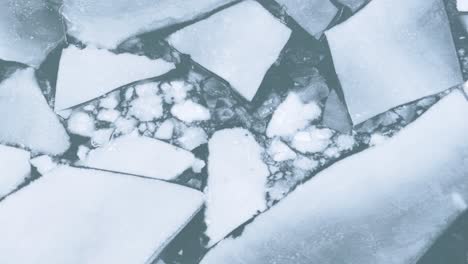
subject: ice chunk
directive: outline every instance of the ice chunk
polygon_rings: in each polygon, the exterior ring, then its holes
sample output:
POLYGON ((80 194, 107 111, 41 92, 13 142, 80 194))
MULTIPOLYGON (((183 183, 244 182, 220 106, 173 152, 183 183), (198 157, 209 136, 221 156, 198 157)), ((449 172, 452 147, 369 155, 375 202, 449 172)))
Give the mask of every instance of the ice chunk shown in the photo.
POLYGON ((63 153, 69 148, 69 138, 64 128, 47 103, 40 90, 34 74, 34 70, 30 68, 25 69, 18 70, 7 79, 0 83, 0 142, 8 144, 18 144, 35 151, 54 155, 63 153))
POLYGON ((304 128, 312 121, 320 117, 321 111, 320 107, 314 102, 304 104, 296 93, 290 93, 287 97, 278 107, 274 113, 268 125, 266 133, 268 137, 281 136, 285 137, 294 135, 293 134, 297 131, 304 128))
POLYGON ((201 145, 206 143, 208 139, 208 137, 206 133, 202 128, 198 127, 189 127, 183 131, 183 135, 177 139, 177 141, 183 149, 192 150, 201 145))
POLYGON ((101 50, 89 47, 80 49, 72 45, 62 51, 57 80, 55 108, 56 112, 85 102, 105 94, 119 87, 138 80, 159 76, 174 68, 174 65, 161 59, 156 60, 152 60, 146 57, 130 54, 115 54, 106 50, 101 50))
POLYGON ((91 137, 93 134, 95 130, 95 125, 93 116, 85 112, 81 111, 75 111, 75 112, 71 114, 71 115, 67 121, 67 128, 69 132, 78 135, 87 137, 91 137))
POLYGON ((281 50, 288 40, 291 30, 275 18, 256 1, 247 0, 219 12, 204 20, 182 29, 171 35, 168 40, 177 50, 190 55, 192 59, 229 82, 233 88, 249 101, 253 98, 263 79, 264 75, 271 65, 276 61, 281 50))
POLYGON ((35 167, 38 172, 42 175, 52 170, 58 166, 59 165, 55 162, 53 160, 50 156, 45 155, 41 155, 30 160, 31 165, 35 167))
POLYGON ((29 185, 0 203, 0 232, 2 236, 0 243, 0 254, 4 263, 13 263, 24 264, 29 263, 68 264, 135 263, 151 263, 171 239, 181 230, 200 208, 203 202, 201 193, 191 189, 157 180, 94 170, 65 167, 59 167, 29 185))
POLYGON ((122 42, 130 37, 147 32, 156 30, 189 21, 198 18, 211 11, 236 0, 199 0, 195 1, 173 0, 139 0, 135 1, 123 0, 114 0, 110 2, 105 1, 85 0, 64 0, 63 13, 67 21, 68 33, 86 43, 90 43, 100 47, 111 49, 115 48, 122 42))
POLYGON ((269 156, 273 156, 272 157, 273 160, 279 162, 294 159, 297 157, 296 153, 292 150, 283 142, 279 139, 275 137, 271 143, 268 149, 269 156))
POLYGON ((170 119, 168 119, 163 122, 162 122, 160 126, 155 133, 155 137, 161 139, 171 139, 173 134, 174 128, 174 124, 172 120, 170 119))
POLYGON ((163 113, 162 99, 157 95, 152 95, 148 96, 139 97, 132 101, 129 112, 130 114, 139 120, 144 122, 148 121, 152 121, 158 119, 162 117, 163 113))
POLYGON ((78 164, 88 167, 138 175, 148 177, 168 180, 173 179, 192 166, 195 159, 193 154, 187 151, 164 142, 151 138, 130 134, 115 139, 104 146, 90 151, 85 159, 78 164))
POLYGON ((188 100, 181 103, 175 104, 171 109, 171 114, 173 115, 180 120, 186 122, 191 123, 189 122, 200 121, 209 120, 210 118, 210 113, 208 109, 201 105, 196 103, 191 100, 188 100))
POLYGON ((346 101, 353 123, 357 124, 390 108, 439 92, 462 82, 462 77, 444 5, 442 0, 380 0, 371 2, 347 21, 330 29, 326 33, 336 70, 343 89, 346 101))
POLYGON ((468 12, 468 0, 456 0, 457 4, 457 10, 461 12, 468 12))
POLYGON ((436 238, 464 209, 459 205, 453 203, 453 192, 457 192, 464 201, 468 198, 468 185, 465 180, 468 170, 468 142, 466 138, 468 131, 468 102, 457 90, 443 99, 398 134, 384 143, 338 162, 318 174, 247 226, 240 238, 224 240, 205 256, 201 264, 218 263, 308 263, 334 264, 339 263, 393 263, 404 264, 415 263, 436 238))
POLYGON ((345 104, 339 98, 335 90, 332 90, 327 98, 323 112, 322 124, 330 128, 344 133, 349 132, 352 128, 352 123, 350 119, 348 111, 345 104))
POLYGON ((190 85, 182 81, 174 81, 169 83, 164 83, 161 85, 161 89, 164 93, 164 99, 166 103, 170 104, 175 102, 176 103, 181 103, 186 98, 187 94, 187 92, 194 88, 190 85))
POLYGON ((37 0, 33 1, 27 0, 2 0, 0 3, 0 59, 10 61, 20 62, 37 68, 56 45, 65 38, 62 18, 55 8, 52 7, 48 0, 37 0))
POLYGON ((29 161, 30 157, 30 153, 27 151, 7 146, 0 145, 0 169, 1 173, 0 178, 0 199, 6 195, 13 191, 30 175, 31 167, 29 161))
POLYGON ((206 192, 207 201, 206 210, 206 214, 207 228, 206 233, 210 239, 209 245, 213 245, 227 235, 237 227, 257 213, 266 209, 266 202, 265 198, 266 188, 266 182, 269 172, 261 157, 262 150, 248 130, 237 128, 218 131, 214 134, 209 142, 208 181, 206 192))
POLYGON ((338 10, 329 0, 277 0, 277 2, 285 7, 287 13, 295 20, 310 34, 314 36, 320 36, 322 33, 328 26, 335 16, 338 10))
POLYGON ((298 132, 295 134, 292 140, 292 147, 297 150, 304 153, 315 153, 324 151, 328 146, 331 142, 331 138, 334 132, 329 129, 324 128, 320 129, 315 127, 311 127, 306 130, 298 132))

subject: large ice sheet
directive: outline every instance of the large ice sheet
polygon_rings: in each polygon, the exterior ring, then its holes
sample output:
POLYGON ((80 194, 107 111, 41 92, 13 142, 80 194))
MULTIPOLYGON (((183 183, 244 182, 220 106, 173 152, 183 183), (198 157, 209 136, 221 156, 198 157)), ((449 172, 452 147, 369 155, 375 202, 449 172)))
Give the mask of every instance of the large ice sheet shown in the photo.
POLYGON ((178 176, 184 171, 192 166, 195 161, 194 155, 190 152, 159 140, 131 134, 115 139, 105 146, 92 150, 83 161, 78 164, 88 167, 138 175, 154 178, 169 180, 178 176))
POLYGON ((20 62, 34 67, 38 67, 48 54, 65 36, 62 19, 56 9, 52 7, 48 0, 37 0, 33 1, 27 0, 2 0, 0 3, 0 59, 4 60, 20 62))
POLYGON ((15 190, 29 175, 31 170, 31 166, 29 162, 30 157, 30 153, 27 151, 7 146, 1 145, 0 146, 0 199, 11 192, 15 190))
POLYGON ((262 150, 250 132, 244 129, 238 128, 217 131, 209 141, 208 180, 206 194, 207 201, 206 210, 206 216, 207 228, 206 233, 210 239, 209 245, 213 245, 227 235, 237 227, 257 213, 266 209, 266 201, 265 197, 266 183, 269 172, 261 157, 262 150))
POLYGON ((314 36, 320 36, 322 33, 328 26, 335 16, 338 10, 329 0, 277 0, 277 2, 285 7, 287 13, 295 20, 310 34, 314 36))
POLYGON ((60 167, 42 177, 0 203, 0 232, 2 236, 0 243, 0 254, 2 263, 26 264, 31 263, 61 264, 66 263, 72 264, 133 263, 150 263, 164 247, 198 211, 203 202, 201 193, 188 188, 156 180, 100 171, 67 167, 60 167))
POLYGON ((174 65, 161 59, 156 60, 152 60, 144 56, 129 54, 117 54, 104 50, 89 47, 80 49, 72 45, 63 50, 60 62, 57 80, 55 103, 55 111, 59 111, 76 105, 98 97, 119 87, 140 80, 158 76, 163 74, 174 68, 174 65))
POLYGON ((67 19, 68 33, 86 43, 94 44, 95 46, 113 49, 126 39, 133 36, 195 19, 219 7, 220 7, 236 0, 199 0, 195 1, 173 0, 120 0, 106 1, 84 0, 64 0, 62 15, 67 19))
POLYGON ((359 123, 375 115, 401 104, 432 94, 436 93, 462 82, 462 77, 444 5, 442 0, 379 0, 372 1, 347 21, 331 29, 326 32, 336 71, 342 86, 349 111, 354 124, 359 123))
POLYGON ((237 239, 226 239, 206 255, 201 264, 218 263, 294 263, 301 264, 318 263, 325 264, 358 263, 362 264, 371 263, 407 264, 414 263, 444 229, 465 209, 468 196, 468 183, 466 179, 468 171, 468 142, 466 138, 468 131, 468 102, 457 90, 440 101, 419 118, 395 136, 377 146, 338 162, 315 176, 246 227, 241 237, 237 239))
POLYGON ((258 3, 254 1, 247 0, 219 12, 204 20, 182 29, 171 35, 167 40, 180 52, 190 55, 192 59, 229 82, 236 91, 248 100, 252 99, 261 83, 266 72, 277 59, 280 52, 290 37, 291 30, 274 17, 258 3))
POLYGON ((63 126, 50 108, 42 94, 34 74, 34 70, 30 68, 18 70, 7 79, 0 83, 0 141, 1 143, 22 145, 34 151, 55 155, 65 152, 69 146, 69 138, 63 126))

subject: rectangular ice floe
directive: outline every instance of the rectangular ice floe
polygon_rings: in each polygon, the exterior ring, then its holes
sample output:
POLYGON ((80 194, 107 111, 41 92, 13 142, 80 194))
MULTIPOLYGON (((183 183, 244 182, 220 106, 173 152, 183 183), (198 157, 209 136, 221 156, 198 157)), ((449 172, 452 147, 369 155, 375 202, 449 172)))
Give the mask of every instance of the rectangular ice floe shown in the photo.
POLYGON ((167 27, 195 19, 215 9, 234 1, 236 0, 199 0, 195 1, 173 0, 117 0, 107 1, 85 0, 64 0, 62 12, 67 21, 68 31, 69 34, 86 43, 106 48, 113 49, 126 39, 135 35, 167 27))
POLYGON ((274 17, 258 3, 254 1, 247 0, 219 12, 206 19, 182 29, 171 35, 167 40, 181 53, 189 54, 194 61, 228 81, 235 90, 248 100, 252 99, 261 83, 266 72, 277 59, 280 52, 290 37, 291 30, 274 17))
POLYGON ((0 3, 0 59, 10 61, 20 62, 34 67, 38 67, 52 49, 61 41, 65 38, 62 19, 56 8, 47 0, 37 0, 33 1, 27 0, 2 0, 0 3))
POLYGON ((79 164, 88 167, 120 172, 155 178, 169 180, 178 176, 187 169, 191 168, 196 160, 193 154, 185 150, 159 140, 133 134, 129 134, 115 139, 106 145, 90 151, 84 160, 79 162, 79 164))
POLYGON ((353 123, 357 124, 375 115, 401 104, 432 94, 439 92, 462 82, 462 77, 443 0, 379 0, 372 1, 352 17, 343 23, 326 32, 336 71, 342 86, 353 123))
POLYGON ((28 151, 22 150, 20 149, 2 145, 0 145, 0 199, 11 192, 15 190, 29 175, 31 170, 31 166, 29 162, 30 154, 28 151))
POLYGON ((90 47, 82 49, 80 49, 72 45, 63 50, 59 66, 57 81, 55 103, 55 111, 59 111, 93 99, 124 85, 140 80, 158 76, 168 72, 176 66, 161 59, 156 60, 152 60, 144 56, 135 55, 126 53, 122 54, 116 54, 109 51, 90 47))
POLYGON ((36 152, 40 152, 54 155, 63 153, 69 148, 69 138, 63 126, 44 98, 38 85, 33 68, 27 68, 16 71, 7 79, 0 83, 0 142, 10 144, 21 145, 36 152))
POLYGON ((28 264, 33 263, 61 264, 65 263, 72 264, 133 263, 137 264, 150 263, 173 237, 181 230, 200 208, 203 202, 201 193, 191 189, 161 181, 95 170, 62 167, 56 169, 42 177, 0 203, 0 231, 2 238, 0 242, 0 254, 2 263, 28 264))
POLYGON ((466 179, 468 172, 468 142, 466 138, 468 131, 468 102, 459 91, 454 91, 394 137, 376 146, 338 162, 315 176, 246 227, 241 237, 236 239, 226 239, 208 253, 201 263, 243 263, 309 264, 314 263, 329 264, 352 263, 369 264, 382 263, 409 264, 415 262, 451 222, 466 209, 465 203, 468 198, 468 183, 466 179))

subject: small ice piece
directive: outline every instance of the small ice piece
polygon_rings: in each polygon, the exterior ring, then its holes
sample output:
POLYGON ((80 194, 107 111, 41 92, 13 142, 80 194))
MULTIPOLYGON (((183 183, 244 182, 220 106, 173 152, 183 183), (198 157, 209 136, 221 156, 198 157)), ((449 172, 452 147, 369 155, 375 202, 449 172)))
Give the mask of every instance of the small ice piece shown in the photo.
POLYGON ((195 1, 175 0, 138 0, 134 1, 124 0, 114 0, 110 2, 105 1, 85 0, 64 0, 62 13, 66 19, 69 34, 86 43, 110 49, 115 49, 120 43, 129 38, 137 35, 193 20, 203 16, 213 10, 236 0, 199 0, 195 1))
POLYGON ((315 170, 319 165, 319 162, 316 160, 303 156, 299 156, 295 161, 294 159, 293 166, 296 168, 301 169, 307 171, 311 171, 315 170))
POLYGON ((202 194, 195 190, 178 185, 156 180, 102 171, 61 166, 50 172, 0 203, 0 232, 2 236, 0 243, 0 254, 4 263, 13 263, 24 264, 28 263, 69 264, 136 263, 152 263, 164 248, 195 215, 203 204, 202 194))
POLYGON ((31 165, 36 168, 37 171, 42 175, 43 175, 49 172, 58 166, 59 165, 55 162, 53 160, 50 156, 46 155, 40 155, 42 156, 38 156, 30 160, 31 165))
POLYGON ((206 233, 209 238, 209 246, 213 245, 227 235, 237 227, 252 217, 259 212, 266 209, 266 202, 265 198, 267 177, 270 175, 267 167, 263 162, 261 157, 262 149, 249 131, 239 128, 220 130, 214 134, 209 142, 208 179, 206 194, 207 199, 206 208, 206 214, 207 228, 206 233))
POLYGON ((287 264, 291 263, 302 264, 319 263, 323 264, 352 263, 366 264, 383 263, 413 264, 452 222, 465 211, 454 199, 453 193, 460 194, 455 200, 466 200, 468 196, 468 185, 466 181, 468 170, 468 142, 466 138, 468 131, 468 103, 458 91, 454 91, 429 109, 426 113, 405 128, 384 144, 371 148, 340 161, 316 175, 250 224, 246 226, 241 236, 235 239, 225 239, 209 252, 200 263, 205 264, 217 263, 244 264, 268 263, 287 264))
POLYGON ((146 57, 132 54, 115 54, 106 50, 102 50, 89 47, 81 49, 71 45, 63 50, 60 62, 57 80, 55 103, 55 111, 59 111, 88 101, 105 94, 124 85, 140 80, 158 76, 168 72, 175 66, 161 59, 156 60, 152 60, 146 57))
POLYGON ((29 162, 30 157, 30 153, 27 151, 12 147, 0 145, 0 169, 1 173, 0 178, 0 199, 15 190, 30 174, 31 166, 29 162))
POLYGON ((155 133, 155 138, 161 139, 165 139, 167 140, 172 138, 174 130, 174 124, 172 120, 170 119, 168 119, 161 123, 161 124, 155 133))
POLYGON ((465 200, 461 194, 457 192, 453 192, 451 195, 452 197, 452 201, 457 208, 461 211, 465 211, 468 207, 465 200))
POLYGON ((175 104, 171 109, 171 114, 180 120, 189 123, 196 121, 202 121, 209 120, 210 118, 210 113, 208 109, 201 105, 196 103, 191 100, 188 100, 181 103, 175 104))
POLYGON ((303 153, 315 153, 324 151, 330 144, 332 140, 330 140, 333 135, 333 131, 329 129, 325 128, 319 129, 321 128, 311 127, 306 130, 298 132, 295 134, 292 140, 292 147, 297 150, 303 153))
POLYGON ((169 43, 182 53, 189 54, 194 61, 223 78, 241 95, 249 101, 253 99, 263 79, 264 75, 270 67, 277 59, 280 52, 290 37, 291 30, 274 17, 258 3, 251 0, 246 0, 219 12, 206 19, 175 32, 168 39, 169 43))
POLYGON ((468 0, 456 0, 457 4, 457 10, 460 12, 468 12, 468 0))
POLYGON ((100 129, 93 132, 91 139, 91 143, 92 145, 97 147, 102 146, 106 144, 110 141, 115 129, 111 128, 107 128, 109 129, 100 129))
POLYGON ((162 99, 157 95, 150 95, 148 96, 138 97, 130 103, 130 107, 129 114, 133 116, 139 120, 143 122, 152 121, 158 119, 162 117, 163 113, 162 99))
POLYGON ((69 118, 67 122, 67 128, 69 132, 78 135, 86 137, 91 137, 93 134, 95 130, 95 125, 93 116, 85 112, 79 111, 75 111, 69 118))
POLYGON ((310 34, 313 36, 320 36, 324 30, 328 27, 330 23, 338 12, 338 9, 328 0, 277 0, 277 2, 285 7, 287 13, 297 22, 310 34))
POLYGON ((340 100, 335 90, 332 90, 327 98, 323 112, 322 123, 325 126, 340 132, 345 133, 349 132, 352 128, 352 122, 349 116, 348 110, 344 102, 340 100))
POLYGON ((350 150, 355 146, 356 142, 353 136, 345 134, 342 134, 337 137, 334 142, 339 150, 342 151, 350 150))
POLYGON ((0 143, 23 145, 32 151, 55 155, 61 154, 67 150, 70 144, 68 135, 57 117, 50 108, 42 94, 37 82, 32 67, 15 71, 8 79, 4 80, 0 83, 0 143))
POLYGON ((105 97, 101 99, 100 98, 99 105, 102 108, 109 109, 113 109, 117 107, 119 103, 120 97, 118 92, 114 92, 109 94, 105 97))
POLYGON ((266 133, 268 137, 280 136, 285 137, 292 136, 297 131, 304 128, 313 121, 320 117, 321 111, 320 107, 314 102, 304 104, 296 93, 290 93, 287 97, 278 107, 274 113, 268 125, 266 133))
POLYGON ((338 2, 349 7, 353 13, 354 12, 355 12, 371 0, 337 0, 337 2, 338 2))
POLYGON ((62 18, 56 9, 51 6, 48 0, 37 0, 33 1, 27 0, 2 0, 0 3, 0 59, 8 61, 14 61, 23 63, 38 68, 51 50, 60 42, 65 38, 62 18))
POLYGON ((297 157, 296 153, 292 150, 283 142, 279 139, 275 138, 271 143, 268 149, 268 153, 272 158, 275 161, 279 162, 294 159, 297 157))
POLYGON ((182 81, 174 81, 170 83, 166 82, 161 85, 161 90, 162 90, 164 94, 164 98, 165 102, 169 104, 182 102, 187 96, 187 92, 194 88, 189 84, 182 81))
POLYGON ((83 145, 81 145, 78 147, 77 154, 76 152, 77 157, 81 160, 84 160, 88 154, 90 150, 87 146, 83 145))
POLYGON ((439 92, 463 82, 462 76, 443 0, 380 0, 372 1, 348 20, 330 29, 326 33, 337 74, 343 88, 345 98, 353 123, 358 124, 376 115, 396 106, 439 92))
POLYGON ((190 152, 167 143, 148 137, 131 134, 119 137, 104 146, 90 151, 85 159, 77 164, 88 167, 143 176, 160 179, 169 180, 173 179, 192 166, 195 159, 194 155, 190 152))
POLYGON ((187 150, 192 150, 201 145, 207 143, 208 139, 208 135, 206 133, 202 128, 198 127, 190 127, 186 129, 185 129, 182 136, 177 139, 177 141, 181 147, 187 150))
POLYGON ((114 109, 101 109, 98 113, 97 117, 95 118, 98 120, 107 122, 112 123, 117 120, 120 116, 120 112, 114 109))
POLYGON ((141 97, 152 96, 157 94, 159 90, 158 86, 158 82, 150 82, 146 83, 142 83, 134 86, 135 92, 137 95, 137 96, 141 97))
POLYGON ((114 131, 118 134, 128 134, 135 130, 136 129, 137 121, 133 118, 127 118, 121 117, 117 119, 114 124, 116 128, 116 131, 114 131))
POLYGON ((375 133, 370 136, 369 144, 370 146, 374 146, 382 144, 388 140, 388 137, 379 133, 375 133))

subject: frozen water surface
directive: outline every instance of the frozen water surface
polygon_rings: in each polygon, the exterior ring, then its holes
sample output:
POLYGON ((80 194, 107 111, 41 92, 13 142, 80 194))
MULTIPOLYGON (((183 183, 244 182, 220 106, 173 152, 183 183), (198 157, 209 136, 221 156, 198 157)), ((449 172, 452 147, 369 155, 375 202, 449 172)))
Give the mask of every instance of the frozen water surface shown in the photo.
POLYGON ((398 134, 379 145, 343 160, 317 175, 268 211, 258 217, 246 227, 242 236, 236 239, 226 239, 211 250, 201 262, 202 264, 217 263, 362 263, 414 263, 450 223, 465 210, 464 202, 468 197, 468 185, 466 181, 468 170, 468 142, 466 138, 468 131, 468 101, 456 90, 446 97, 398 134))
POLYGON ((66 263, 75 264, 128 263, 149 263, 156 258, 161 250, 181 229, 190 220, 204 203, 200 192, 180 186, 156 180, 94 170, 65 167, 60 167, 42 177, 0 203, 0 232, 2 236, 0 243, 0 254, 4 263, 42 263, 59 264, 66 263))
POLYGON ((30 175, 31 167, 30 162, 29 164, 30 153, 27 151, 7 146, 0 145, 0 169, 1 173, 0 178, 0 199, 11 192, 15 190, 20 184, 24 182, 26 178, 30 175))

